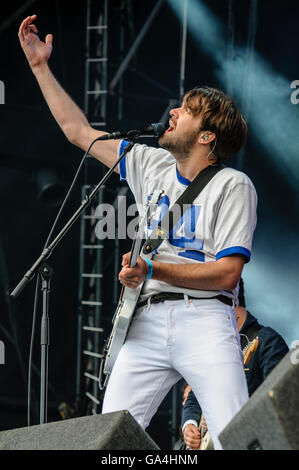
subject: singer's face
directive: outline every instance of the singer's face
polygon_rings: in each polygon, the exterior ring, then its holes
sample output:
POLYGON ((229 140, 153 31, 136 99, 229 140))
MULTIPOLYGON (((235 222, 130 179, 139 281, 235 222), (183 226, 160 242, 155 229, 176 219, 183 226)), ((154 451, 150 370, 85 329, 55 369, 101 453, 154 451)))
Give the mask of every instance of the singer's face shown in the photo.
POLYGON ((195 148, 199 137, 201 122, 200 116, 193 116, 190 109, 183 103, 181 107, 173 109, 170 112, 169 128, 165 132, 159 139, 159 145, 163 148, 169 151, 178 159, 182 159, 190 156, 190 152, 195 148))

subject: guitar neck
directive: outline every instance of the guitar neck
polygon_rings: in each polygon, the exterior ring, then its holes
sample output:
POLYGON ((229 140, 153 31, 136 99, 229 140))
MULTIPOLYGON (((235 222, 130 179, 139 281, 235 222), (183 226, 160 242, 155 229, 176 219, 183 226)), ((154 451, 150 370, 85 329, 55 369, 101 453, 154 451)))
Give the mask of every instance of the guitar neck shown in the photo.
POLYGON ((140 251, 140 247, 141 243, 137 243, 138 239, 138 231, 136 236, 134 240, 133 241, 131 249, 131 254, 129 262, 129 266, 133 268, 136 264, 140 251))
MULTIPOLYGON (((139 227, 138 223, 135 228, 135 235, 134 239, 132 243, 131 250, 131 254, 129 262, 129 266, 133 268, 136 264, 140 251, 140 247, 141 241, 139 244, 135 242, 139 241, 138 240, 139 227)), ((123 284, 120 294, 119 301, 122 301, 125 291, 125 287, 123 284)))
MULTIPOLYGON (((150 201, 148 201, 147 205, 143 213, 140 217, 138 223, 136 224, 135 231, 134 239, 132 243, 131 250, 131 254, 129 262, 129 267, 134 267, 136 264, 141 251, 141 246, 144 239, 143 237, 146 225, 149 224, 150 217, 158 203, 163 191, 159 190, 155 190, 152 197, 150 201)), ((120 300, 122 302, 125 291, 125 286, 123 286, 121 290, 120 296, 120 300)))

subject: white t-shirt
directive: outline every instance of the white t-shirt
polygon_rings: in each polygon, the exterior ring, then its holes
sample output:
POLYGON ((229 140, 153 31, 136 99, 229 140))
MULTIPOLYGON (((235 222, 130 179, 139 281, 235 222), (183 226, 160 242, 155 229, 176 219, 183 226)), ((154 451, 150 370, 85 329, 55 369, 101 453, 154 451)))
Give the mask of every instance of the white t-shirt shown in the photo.
MULTIPOLYGON (((158 262, 181 264, 211 262, 232 254, 240 254, 245 256, 248 262, 250 258, 253 234, 256 224, 256 215, 257 197, 255 189, 250 179, 244 173, 228 167, 227 166, 214 176, 195 200, 190 210, 186 211, 180 222, 176 224, 168 240, 164 240, 152 258, 158 262)), ((180 175, 177 170, 176 161, 170 152, 160 148, 149 147, 145 145, 135 144, 132 150, 124 157, 119 166, 121 180, 126 180, 135 198, 138 207, 144 207, 148 197, 155 189, 165 190, 163 196, 159 204, 162 209, 161 219, 167 209, 173 205, 186 188, 190 181, 180 175)), ((186 288, 153 279, 145 281, 140 300, 144 300, 150 296, 162 292, 170 292, 181 293, 200 298, 214 297, 220 294, 234 298, 237 303, 238 287, 233 291, 206 290, 186 288)), ((119 156, 128 142, 124 140, 119 145, 119 156)))

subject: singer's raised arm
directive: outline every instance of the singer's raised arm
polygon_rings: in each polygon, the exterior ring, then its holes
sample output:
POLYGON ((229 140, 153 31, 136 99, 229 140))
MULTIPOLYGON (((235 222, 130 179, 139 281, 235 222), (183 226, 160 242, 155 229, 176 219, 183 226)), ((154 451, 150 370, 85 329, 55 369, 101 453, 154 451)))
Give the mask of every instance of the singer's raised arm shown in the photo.
MULTIPOLYGON (((60 85, 52 73, 48 65, 48 61, 52 52, 52 45, 53 37, 51 33, 47 35, 44 42, 40 40, 37 34, 37 28, 33 23, 38 16, 34 15, 26 18, 21 24, 18 34, 21 46, 24 52, 33 73, 37 80, 43 95, 54 117, 69 141, 84 150, 86 150, 92 141, 96 138, 105 133, 91 127, 82 111, 60 85)), ((90 152, 93 156, 109 167, 113 165, 117 158, 118 140, 110 140, 95 143, 90 152)))

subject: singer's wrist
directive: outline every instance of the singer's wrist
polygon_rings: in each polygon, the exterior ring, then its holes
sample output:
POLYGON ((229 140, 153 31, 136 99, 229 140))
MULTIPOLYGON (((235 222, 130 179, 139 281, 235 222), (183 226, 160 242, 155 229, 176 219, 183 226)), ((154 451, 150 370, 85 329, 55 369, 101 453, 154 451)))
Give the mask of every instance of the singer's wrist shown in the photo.
POLYGON ((37 79, 41 76, 45 75, 50 73, 50 69, 48 65, 48 63, 47 61, 34 65, 29 64, 33 73, 37 79))
POLYGON ((153 264, 151 260, 147 259, 145 259, 145 261, 147 265, 147 272, 146 279, 148 280, 152 278, 153 274, 153 264))

